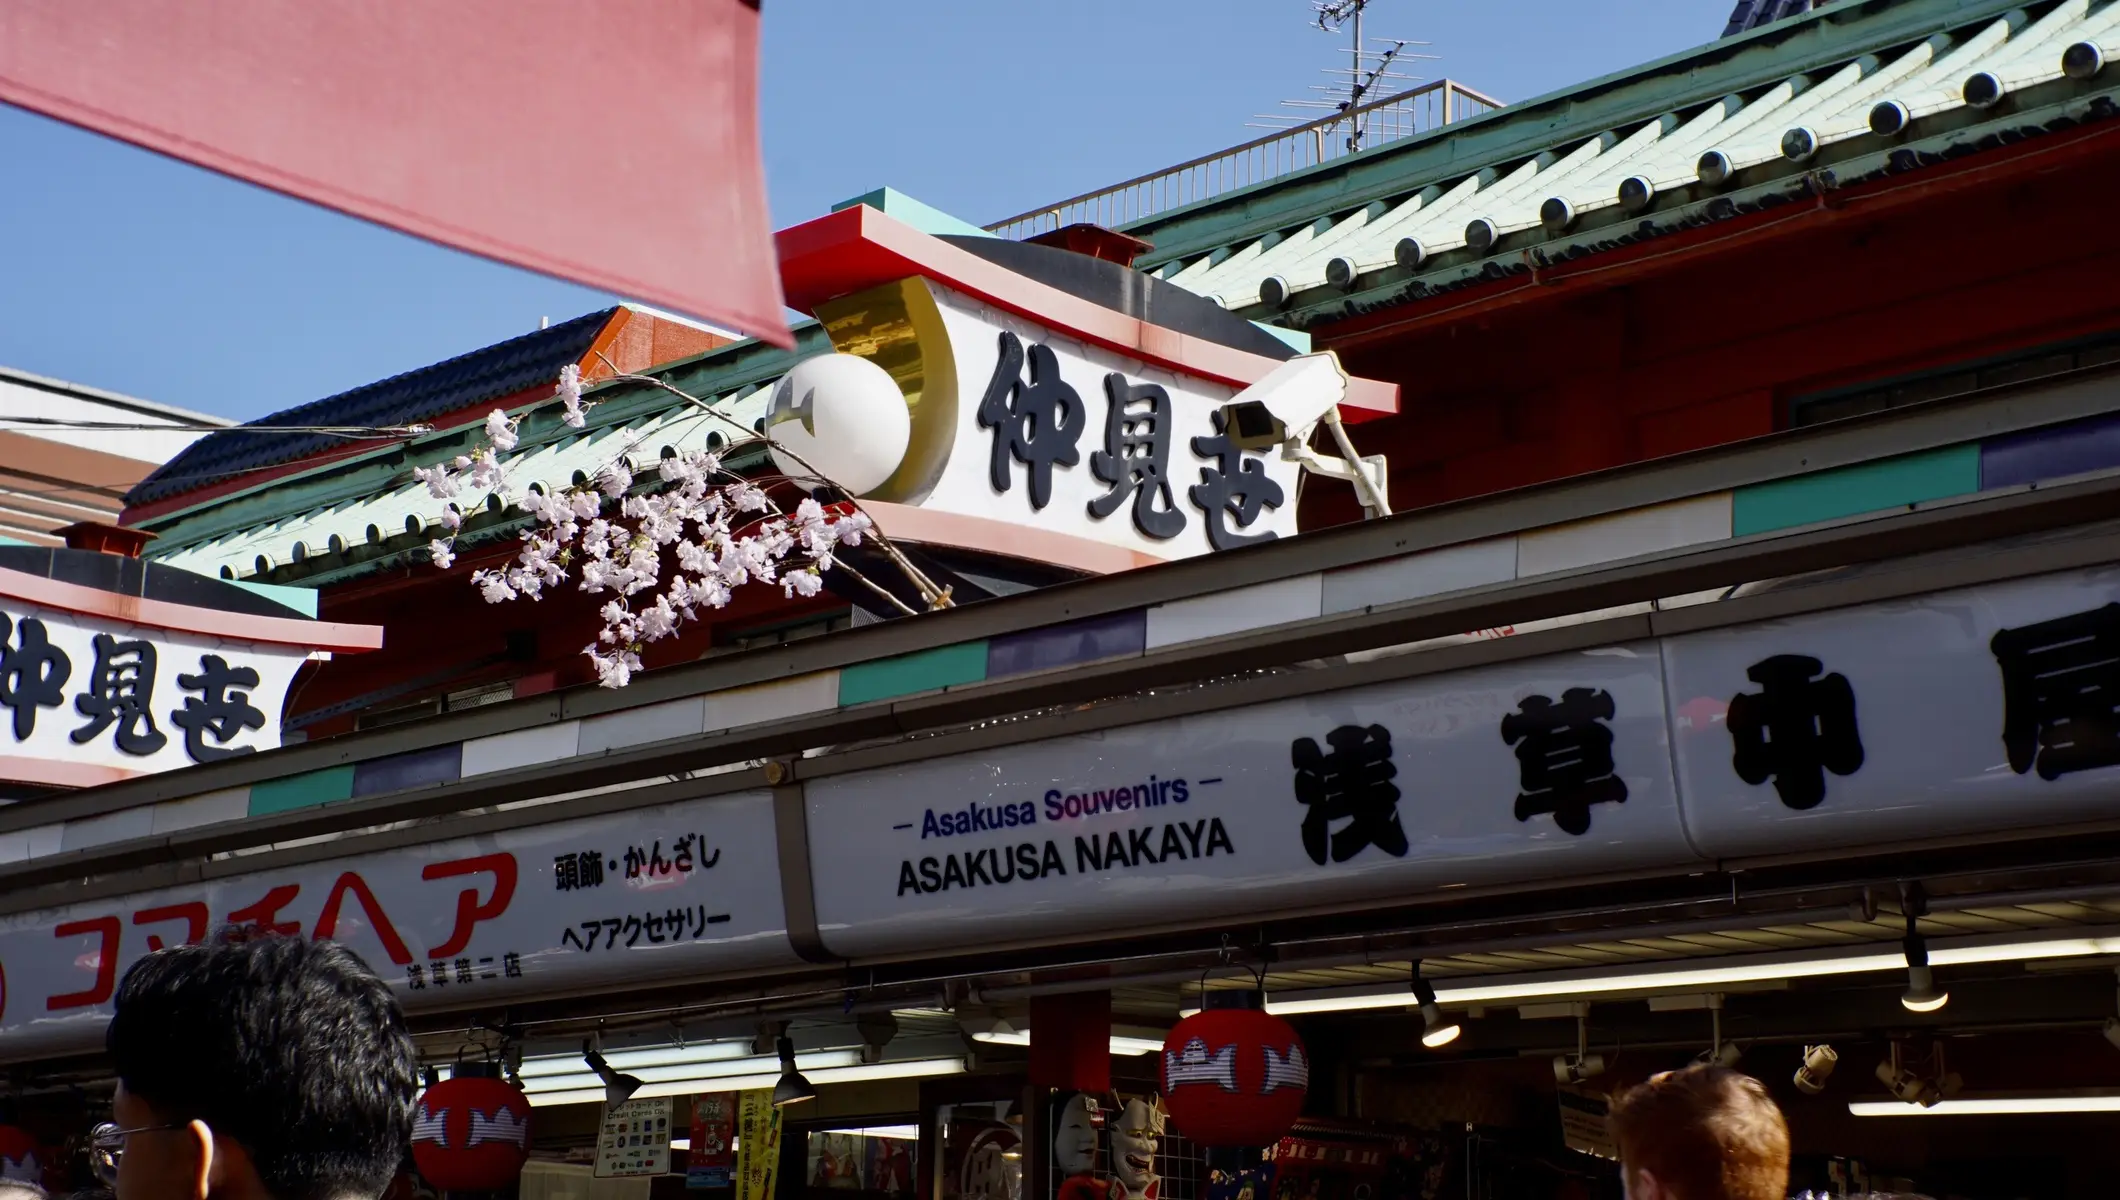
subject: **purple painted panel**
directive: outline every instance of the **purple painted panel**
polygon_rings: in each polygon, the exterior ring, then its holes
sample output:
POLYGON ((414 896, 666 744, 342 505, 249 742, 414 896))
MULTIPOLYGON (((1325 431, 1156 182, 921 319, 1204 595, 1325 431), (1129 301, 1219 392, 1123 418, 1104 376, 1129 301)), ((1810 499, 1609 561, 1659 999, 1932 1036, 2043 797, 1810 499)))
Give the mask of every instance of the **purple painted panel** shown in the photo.
POLYGON ((462 743, 457 743, 363 762, 356 764, 351 794, 356 797, 452 782, 461 777, 462 743))
POLYGON ((1040 628, 994 638, 989 642, 987 674, 988 679, 1127 655, 1141 654, 1145 646, 1146 610, 1136 610, 1040 628))
POLYGON ((1984 490, 2019 485, 2120 466, 2120 415, 2106 415, 1984 440, 1981 449, 1980 487, 1984 490))

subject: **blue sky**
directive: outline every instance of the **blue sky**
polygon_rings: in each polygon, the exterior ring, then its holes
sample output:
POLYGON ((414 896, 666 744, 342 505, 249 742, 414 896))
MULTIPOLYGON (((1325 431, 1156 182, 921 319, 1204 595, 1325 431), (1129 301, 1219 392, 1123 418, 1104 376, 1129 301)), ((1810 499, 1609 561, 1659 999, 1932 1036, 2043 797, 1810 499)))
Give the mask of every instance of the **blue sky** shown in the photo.
MULTIPOLYGON (((611 302, 598 293, 467 256, 299 203, 0 105, 0 152, 10 183, 0 190, 0 364, 244 420, 454 355, 611 302)), ((1308 24, 1308 0, 1071 0, 1065 5, 1009 0, 776 0, 765 5, 763 139, 775 227, 823 214, 833 203, 886 184, 979 224, 1257 137, 1245 122, 1327 79, 1321 69, 1344 62, 1346 39, 1308 24)), ((1507 101, 1522 100, 1713 40, 1727 18, 1731 0, 1372 0, 1369 33, 1429 41, 1441 59, 1409 68, 1430 78, 1446 74, 1507 101)))

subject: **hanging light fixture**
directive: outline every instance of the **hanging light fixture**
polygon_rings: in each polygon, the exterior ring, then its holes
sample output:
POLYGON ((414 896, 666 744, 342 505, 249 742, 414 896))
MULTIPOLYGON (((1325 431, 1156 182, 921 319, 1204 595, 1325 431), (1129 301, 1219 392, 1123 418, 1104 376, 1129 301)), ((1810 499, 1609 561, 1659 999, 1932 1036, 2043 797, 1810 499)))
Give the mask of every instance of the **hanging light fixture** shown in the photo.
POLYGON ((593 1043, 585 1041, 583 1057, 589 1068, 604 1084, 606 1104, 613 1107, 623 1104, 645 1085, 639 1077, 619 1072, 611 1066, 593 1043))
POLYGON ((778 1108, 816 1099, 816 1092, 813 1086, 798 1070, 792 1040, 783 1032, 776 1042, 782 1073, 773 1090, 772 1103, 778 1108))
POLYGON ((1425 979, 1420 970, 1420 961, 1416 958, 1411 965, 1411 987, 1424 1022, 1423 1045, 1432 1049, 1447 1045, 1458 1039, 1462 1032, 1461 1025, 1446 1019, 1440 1011, 1433 986, 1425 979))
POLYGON ((1901 998, 1902 1006, 1912 1012, 1925 1013, 1938 1011, 1948 1003, 1949 995, 1936 987, 1925 940, 1918 928, 1918 917, 1926 908, 1919 884, 1911 884, 1903 892, 1903 908, 1905 920, 1904 952, 1908 970, 1909 985, 1901 998))

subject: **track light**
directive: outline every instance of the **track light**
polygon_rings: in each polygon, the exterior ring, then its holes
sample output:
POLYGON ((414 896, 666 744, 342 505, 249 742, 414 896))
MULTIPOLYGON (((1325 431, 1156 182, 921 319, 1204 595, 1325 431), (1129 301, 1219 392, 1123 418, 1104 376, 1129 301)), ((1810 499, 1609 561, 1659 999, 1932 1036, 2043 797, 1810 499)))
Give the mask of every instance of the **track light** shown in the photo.
POLYGON ((1948 992, 1937 989, 1930 965, 1926 943, 1918 928, 1918 918, 1926 908, 1919 885, 1909 885, 1903 894, 1903 907, 1906 927, 1904 950, 1908 971, 1909 986, 1901 998, 1902 1006, 1911 1012, 1926 1013, 1942 1009, 1949 1002, 1948 992))
POLYGON ((856 1029, 862 1041, 861 1062, 869 1064, 881 1063, 889 1043, 897 1036, 899 1028, 896 1018, 890 1011, 858 1014, 856 1021, 856 1029))
POLYGON ((1424 1022, 1423 1045, 1432 1049, 1447 1045, 1458 1039, 1462 1032, 1460 1025, 1445 1018, 1438 1007, 1434 988, 1421 974, 1419 960, 1413 960, 1411 967, 1411 986, 1424 1022))
MULTIPOLYGON (((2120 1017, 2113 1017, 2106 1020, 2103 1027, 2103 1034, 2107 1040, 2117 1048, 2120 1048, 2120 1017)), ((2120 974, 2120 969, 2116 969, 2116 974, 2120 974)))
POLYGON ((1838 1054, 1829 1044, 1804 1047, 1802 1064, 1794 1075, 1793 1083, 1802 1093, 1816 1095, 1823 1093, 1827 1081, 1837 1067, 1838 1054))
POLYGON ((816 1091, 810 1083, 797 1069, 793 1044, 791 1039, 782 1034, 777 1043, 782 1073, 773 1090, 773 1104, 778 1108, 816 1099, 816 1091))
POLYGON ((1877 1077, 1895 1097, 1908 1104, 1931 1108, 1943 1098, 1940 1088, 1891 1060, 1880 1061, 1876 1069, 1877 1077))
POLYGON ((1719 992, 1706 996, 1707 1006, 1711 1013, 1711 1047, 1696 1057, 1696 1063, 1715 1064, 1734 1069, 1743 1056, 1743 1050, 1734 1043, 1723 1041, 1721 1020, 1724 998, 1719 992))
POLYGON ((1557 1082, 1565 1085, 1579 1083, 1602 1074, 1606 1068, 1604 1056, 1587 1053, 1587 1019, 1590 1005, 1586 1003, 1575 1005, 1578 1037, 1576 1053, 1556 1056, 1552 1063, 1557 1082))
POLYGON ((644 1086, 644 1081, 635 1076, 618 1072, 590 1042, 584 1042, 584 1060, 590 1069, 604 1085, 606 1104, 613 1107, 623 1104, 644 1086))

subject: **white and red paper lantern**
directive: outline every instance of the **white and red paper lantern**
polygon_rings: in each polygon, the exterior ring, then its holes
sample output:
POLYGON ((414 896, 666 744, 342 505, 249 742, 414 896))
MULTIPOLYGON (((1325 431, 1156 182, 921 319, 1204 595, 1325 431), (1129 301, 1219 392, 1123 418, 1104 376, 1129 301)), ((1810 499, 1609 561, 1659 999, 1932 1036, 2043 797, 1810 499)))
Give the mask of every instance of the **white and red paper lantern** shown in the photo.
POLYGON ((0 1126, 0 1180, 25 1182, 43 1185, 43 1152, 36 1138, 27 1131, 17 1126, 0 1126))
POLYGON ((412 1142, 413 1159, 422 1177, 436 1187, 451 1191, 495 1190, 506 1187, 518 1179, 528 1155, 530 1103, 522 1091, 501 1078, 462 1075, 431 1085, 417 1102, 412 1142))
POLYGON ((1159 1073, 1164 1105, 1174 1126, 1187 1138, 1205 1147, 1258 1148, 1275 1144, 1299 1117, 1308 1091, 1308 1058, 1300 1037, 1288 1023, 1256 1006, 1208 1008, 1180 1021, 1164 1042, 1159 1073))

